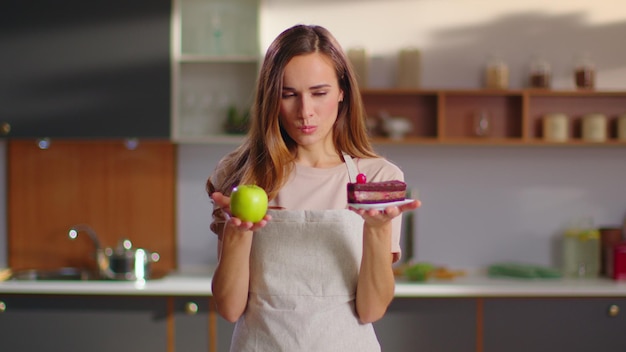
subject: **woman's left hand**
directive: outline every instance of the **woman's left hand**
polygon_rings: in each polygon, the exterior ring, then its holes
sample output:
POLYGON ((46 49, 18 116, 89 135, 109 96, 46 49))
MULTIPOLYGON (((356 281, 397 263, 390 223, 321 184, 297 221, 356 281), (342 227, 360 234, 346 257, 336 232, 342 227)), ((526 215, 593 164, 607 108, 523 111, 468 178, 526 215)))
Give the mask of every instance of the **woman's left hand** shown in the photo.
POLYGON ((383 210, 371 209, 359 209, 352 207, 348 207, 348 209, 360 215, 364 220, 368 224, 372 226, 378 226, 386 224, 394 218, 402 214, 403 212, 415 210, 421 206, 421 202, 419 200, 415 200, 411 202, 400 206, 389 206, 383 210))

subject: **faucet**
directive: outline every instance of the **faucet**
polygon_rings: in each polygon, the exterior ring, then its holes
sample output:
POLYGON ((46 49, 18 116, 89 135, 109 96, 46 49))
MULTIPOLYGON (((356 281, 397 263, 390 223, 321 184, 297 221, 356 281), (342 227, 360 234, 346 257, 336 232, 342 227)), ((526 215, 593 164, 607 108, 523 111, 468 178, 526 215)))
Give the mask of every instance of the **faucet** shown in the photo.
POLYGON ((76 239, 78 235, 79 232, 82 231, 86 232, 89 236, 94 244, 97 253, 101 248, 100 242, 99 240, 96 233, 95 232, 89 225, 83 224, 79 224, 71 227, 68 233, 68 236, 72 239, 76 239))

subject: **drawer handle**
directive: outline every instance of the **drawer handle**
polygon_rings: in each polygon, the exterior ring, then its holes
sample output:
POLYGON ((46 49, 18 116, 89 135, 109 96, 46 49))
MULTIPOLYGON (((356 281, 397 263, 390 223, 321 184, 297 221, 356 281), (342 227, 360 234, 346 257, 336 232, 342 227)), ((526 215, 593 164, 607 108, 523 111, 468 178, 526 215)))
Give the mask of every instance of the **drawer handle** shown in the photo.
POLYGON ((195 315, 198 311, 198 306, 196 303, 192 302, 187 302, 185 305, 185 312, 189 315, 195 315))
POLYGON ((614 304, 609 307, 609 311, 608 312, 610 317, 614 317, 618 316, 619 312, 620 309, 618 305, 617 305, 614 304))

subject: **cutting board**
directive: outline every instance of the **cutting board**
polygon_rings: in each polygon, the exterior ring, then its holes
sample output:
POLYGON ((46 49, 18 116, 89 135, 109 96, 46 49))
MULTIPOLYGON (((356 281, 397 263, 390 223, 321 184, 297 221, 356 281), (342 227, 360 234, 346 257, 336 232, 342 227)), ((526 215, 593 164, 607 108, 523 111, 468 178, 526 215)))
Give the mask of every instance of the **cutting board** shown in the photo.
POLYGON ((68 236, 68 229, 75 224, 87 224, 95 230, 103 247, 115 246, 120 238, 125 237, 131 240, 135 248, 142 248, 160 253, 160 261, 152 266, 155 272, 170 271, 176 267, 175 208, 175 145, 168 141, 139 140, 137 145, 128 144, 123 140, 52 140, 43 149, 37 140, 10 140, 7 145, 8 220, 8 263, 11 268, 56 268, 66 266, 95 266, 93 243, 87 234, 81 234, 73 241, 68 236))

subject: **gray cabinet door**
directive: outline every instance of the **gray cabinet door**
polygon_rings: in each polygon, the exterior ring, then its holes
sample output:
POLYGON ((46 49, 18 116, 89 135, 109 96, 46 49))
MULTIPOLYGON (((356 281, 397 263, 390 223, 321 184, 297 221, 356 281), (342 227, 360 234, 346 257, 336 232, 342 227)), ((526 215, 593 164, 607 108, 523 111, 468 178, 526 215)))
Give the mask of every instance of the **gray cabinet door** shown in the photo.
POLYGON ((216 312, 210 313, 210 297, 183 297, 175 298, 174 302, 175 326, 175 348, 177 352, 204 352, 211 351, 212 346, 215 346, 218 352, 228 352, 230 348, 230 343, 234 325, 221 318, 216 312), (216 330, 212 333, 210 328, 211 320, 213 318, 216 325, 216 330), (211 341, 212 334, 215 333, 215 340, 211 341))
POLYGON ((54 1, 40 0, 27 1, 17 0, 4 0, 0 12, 0 36, 2 44, 0 65, 0 135, 19 138, 60 137, 169 137, 171 95, 170 42, 171 0, 58 0, 54 1), (10 132, 5 131, 10 124, 10 132))
POLYGON ((383 351, 403 352, 428 351, 439 351, 472 352, 476 351, 476 299, 438 298, 395 298, 384 317, 374 324, 375 329, 383 351))
POLYGON ((175 350, 183 352, 206 352, 210 351, 209 307, 209 297, 181 297, 174 299, 175 341, 175 350))
POLYGON ((626 299, 594 298, 494 298, 484 300, 484 352, 498 352, 557 351, 580 352, 598 351, 607 352, 622 352, 626 350, 626 299), (621 308, 622 312, 611 314, 612 305, 621 308))
POLYGON ((134 352, 138 351, 165 352, 167 347, 166 299, 151 297, 102 297, 82 296, 2 295, 0 299, 6 306, 5 311, 0 314, 0 350, 9 352, 18 351, 111 352, 134 352))

